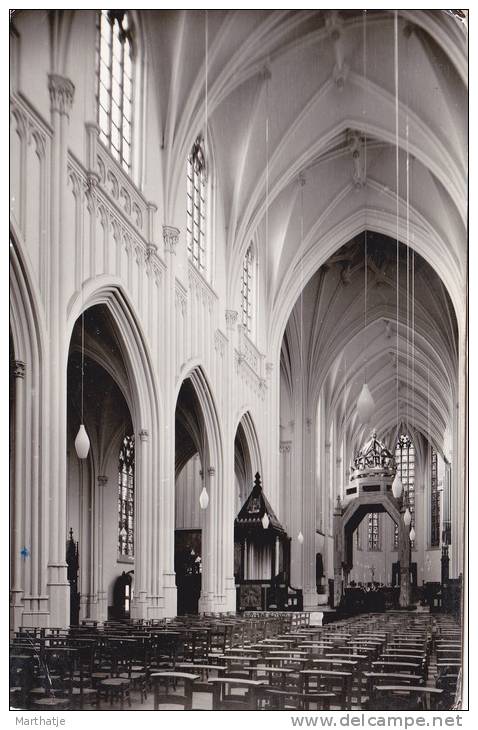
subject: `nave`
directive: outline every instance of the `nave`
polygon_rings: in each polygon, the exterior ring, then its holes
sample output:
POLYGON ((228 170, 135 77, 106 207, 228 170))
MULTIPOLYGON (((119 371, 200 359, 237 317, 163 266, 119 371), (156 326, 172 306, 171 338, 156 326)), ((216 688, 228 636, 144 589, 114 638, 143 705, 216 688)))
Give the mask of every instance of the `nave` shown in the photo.
POLYGON ((442 648, 460 660, 460 639, 452 620, 467 606, 468 414, 468 13, 448 10, 207 10, 16 10, 10 18, 10 576, 11 704, 17 708, 147 709, 179 697, 192 709, 243 704, 268 709, 380 704, 453 703, 456 677, 442 678, 442 648), (375 690, 375 672, 400 683, 406 673, 416 690, 375 690))
POLYGON ((81 626, 69 629, 19 630, 11 646, 10 695, 12 708, 39 710, 265 710, 451 710, 461 691, 461 626, 452 615, 409 611, 367 614, 318 626, 310 625, 310 613, 253 612, 243 615, 182 616, 170 621, 150 621, 108 622, 101 626, 93 621, 83 621, 81 626))

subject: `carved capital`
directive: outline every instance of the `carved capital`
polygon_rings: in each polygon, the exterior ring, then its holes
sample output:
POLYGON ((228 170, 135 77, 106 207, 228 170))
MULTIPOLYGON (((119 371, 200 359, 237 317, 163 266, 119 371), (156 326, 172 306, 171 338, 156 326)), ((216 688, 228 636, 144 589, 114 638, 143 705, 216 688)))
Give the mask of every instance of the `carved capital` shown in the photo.
POLYGON ((225 353, 226 346, 227 340, 221 331, 217 329, 214 335, 214 340, 215 350, 219 353, 221 357, 224 357, 225 353))
POLYGON ((90 171, 89 173, 88 171, 86 178, 86 182, 87 190, 92 191, 96 190, 96 189, 100 182, 100 177, 98 173, 90 171))
POLYGON ((235 310, 226 310, 225 315, 226 322, 226 326, 228 330, 233 330, 235 327, 237 320, 238 316, 238 312, 235 310))
POLYGON ((180 232, 178 228, 171 226, 163 225, 163 234, 164 250, 172 254, 176 254, 176 249, 179 239, 179 234, 180 232))
POLYGON ((57 74, 50 74, 48 78, 48 85, 50 96, 51 106, 51 110, 59 112, 60 115, 65 115, 69 118, 69 113, 73 102, 75 87, 71 80, 57 74))
POLYGON ((293 443, 290 441, 281 441, 279 447, 279 448, 280 453, 290 453, 291 449, 291 445, 293 443))
POLYGON ((98 485, 101 487, 107 486, 106 485, 108 481, 108 476, 104 475, 98 475, 97 477, 98 485))
POLYGON ((216 471, 215 467, 209 467, 207 471, 210 478, 215 476, 216 475, 216 471))
POLYGON ((141 429, 139 433, 140 440, 143 442, 147 442, 149 439, 149 433, 147 429, 141 429))
POLYGON ((14 361, 13 362, 13 376, 16 378, 22 378, 22 380, 25 376, 25 363, 21 361, 16 360, 14 361))
POLYGON ((148 243, 146 249, 146 260, 149 261, 151 257, 157 253, 157 248, 156 244, 148 243))

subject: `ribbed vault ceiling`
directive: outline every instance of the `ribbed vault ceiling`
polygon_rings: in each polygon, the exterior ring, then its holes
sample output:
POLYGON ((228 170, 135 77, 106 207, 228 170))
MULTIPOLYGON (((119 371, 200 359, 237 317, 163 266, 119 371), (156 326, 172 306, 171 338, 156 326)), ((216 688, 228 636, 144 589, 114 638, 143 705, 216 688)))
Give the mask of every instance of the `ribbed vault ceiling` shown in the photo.
MULTIPOLYGON (((208 153, 217 198, 216 235, 226 241, 226 273, 230 306, 236 307, 241 261, 251 238, 257 241, 265 294, 265 345, 278 352, 284 328, 301 286, 335 250, 367 228, 392 236, 396 235, 396 149, 399 145, 399 237, 405 241, 411 230, 414 248, 435 268, 449 291, 461 327, 465 309, 467 152, 467 41, 464 25, 448 11, 398 11, 398 130, 396 124, 394 57, 394 11, 363 11, 279 10, 236 10, 207 12, 207 90, 208 153), (359 160, 360 186, 356 186, 352 141, 354 131, 360 133, 359 160), (410 163, 407 195, 406 150, 410 163), (306 185, 297 185, 301 175, 306 185)), ((204 131, 206 116, 206 13, 202 11, 146 11, 143 17, 150 66, 157 83, 157 100, 164 143, 164 204, 166 220, 175 221, 179 186, 183 184, 184 162, 196 135, 204 131)))
POLYGON ((327 415, 327 429, 335 418, 339 437, 345 434, 347 442, 357 444, 364 438, 364 428, 357 416, 356 403, 365 375, 376 404, 373 426, 383 435, 403 422, 411 429, 430 435, 431 442, 442 451, 453 412, 456 395, 458 328, 450 299, 443 284, 430 265, 403 245, 399 245, 399 302, 397 331, 397 243, 381 234, 367 231, 367 305, 365 310, 365 234, 359 236, 332 255, 305 287, 291 314, 283 340, 281 362, 283 388, 289 400, 300 392, 312 415, 321 395, 321 406, 327 415))

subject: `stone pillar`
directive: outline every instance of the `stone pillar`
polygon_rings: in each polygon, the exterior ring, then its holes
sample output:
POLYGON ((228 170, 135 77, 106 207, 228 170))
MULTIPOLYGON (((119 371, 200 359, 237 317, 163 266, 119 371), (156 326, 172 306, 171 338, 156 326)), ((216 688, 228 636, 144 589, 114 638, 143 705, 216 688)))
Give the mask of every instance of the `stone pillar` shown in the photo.
POLYGON ((410 559, 411 547, 409 535, 410 527, 406 526, 403 519, 406 508, 405 500, 402 500, 398 535, 399 542, 398 547, 398 556, 400 563, 400 586, 399 603, 400 607, 404 608, 410 605, 411 590, 410 583, 410 559))
POLYGON ((95 529, 93 551, 94 556, 93 561, 93 568, 95 572, 93 585, 94 587, 94 596, 91 608, 91 617, 99 621, 105 621, 107 618, 108 609, 107 591, 104 585, 104 573, 103 569, 104 549, 104 529, 105 525, 104 516, 104 491, 108 481, 108 477, 104 475, 98 475, 96 488, 94 517, 95 529))
POLYGON ((303 568, 303 595, 305 608, 316 608, 318 604, 318 598, 316 582, 316 552, 315 548, 316 538, 316 497, 317 491, 315 479, 315 422, 310 418, 306 418, 303 425, 303 433, 302 440, 303 448, 302 452, 303 456, 303 505, 302 516, 304 540, 302 552, 303 568))
POLYGON ((91 511, 92 505, 90 499, 90 472, 87 458, 84 460, 80 460, 80 499, 78 540, 79 550, 79 575, 80 609, 79 618, 82 619, 91 617, 90 609, 91 601, 91 595, 93 591, 92 582, 93 577, 91 573, 92 563, 90 554, 93 538, 93 528, 91 518, 91 511))
MULTIPOLYGON (((220 608, 225 611, 236 611, 236 592, 234 576, 234 519, 236 514, 235 503, 234 445, 235 432, 234 434, 233 412, 226 412, 226 426, 224 435, 223 458, 223 478, 225 482, 222 488, 218 485, 223 495, 222 521, 219 528, 223 536, 223 557, 225 589, 224 605, 220 608)), ((234 358, 235 341, 234 334, 237 330, 238 311, 234 310, 226 310, 225 317, 228 342, 224 354, 225 359, 224 370, 226 378, 226 402, 230 404, 234 402, 235 367, 234 358)), ((244 561, 246 555, 244 550, 244 561)))
POLYGON ((134 596, 131 606, 131 617, 136 618, 147 618, 148 574, 148 567, 151 556, 149 550, 151 546, 148 538, 149 529, 148 498, 149 487, 148 482, 148 458, 149 436, 148 430, 143 428, 138 431, 139 439, 136 439, 135 468, 135 510, 134 555, 134 596))
POLYGON ((177 612, 177 593, 174 568, 175 512, 175 411, 176 405, 175 396, 175 363, 176 339, 174 309, 175 305, 175 258, 180 232, 175 226, 163 225, 163 241, 166 266, 166 273, 164 289, 164 301, 165 343, 164 347, 165 359, 165 384, 163 389, 165 406, 164 443, 162 450, 165 476, 160 485, 161 492, 160 509, 162 531, 161 542, 161 560, 163 573, 162 588, 164 599, 164 616, 175 616, 177 612))
POLYGON ((448 585, 449 580, 449 562, 450 564, 449 555, 449 550, 448 545, 442 545, 441 566, 441 582, 442 586, 448 585))
POLYGON ((216 469, 208 466, 205 484, 209 497, 209 503, 207 509, 203 510, 202 533, 202 575, 201 594, 199 602, 199 612, 202 613, 216 611, 216 578, 218 539, 218 532, 217 528, 218 514, 216 479, 216 469))
POLYGON ((66 514, 66 485, 67 481, 66 456, 66 393, 67 387, 66 376, 68 349, 66 338, 67 305, 65 292, 66 270, 71 264, 68 248, 65 244, 68 238, 65 224, 67 184, 67 160, 69 117, 74 95, 74 85, 70 80, 57 74, 52 74, 47 78, 51 104, 51 121, 53 130, 51 152, 50 280, 55 283, 51 289, 47 319, 49 323, 49 350, 45 362, 44 374, 47 380, 49 423, 49 448, 45 458, 49 474, 49 484, 45 487, 49 490, 48 515, 44 525, 49 535, 48 588, 50 603, 50 626, 65 627, 69 625, 69 606, 70 594, 65 557, 65 542, 67 533, 66 514))
POLYGON ((24 440, 25 427, 24 418, 24 390, 25 364, 20 361, 13 362, 14 389, 14 462, 12 509, 12 576, 13 582, 10 599, 10 627, 13 632, 22 625, 23 599, 24 588, 22 570, 22 560, 26 560, 28 556, 26 552, 29 548, 24 544, 23 515, 24 488, 25 480, 23 467, 24 463, 24 451, 25 447, 24 440))
POLYGON ((336 609, 339 605, 343 594, 343 573, 342 564, 344 560, 344 531, 342 523, 343 508, 340 496, 338 496, 333 514, 333 527, 334 549, 334 606, 336 609))

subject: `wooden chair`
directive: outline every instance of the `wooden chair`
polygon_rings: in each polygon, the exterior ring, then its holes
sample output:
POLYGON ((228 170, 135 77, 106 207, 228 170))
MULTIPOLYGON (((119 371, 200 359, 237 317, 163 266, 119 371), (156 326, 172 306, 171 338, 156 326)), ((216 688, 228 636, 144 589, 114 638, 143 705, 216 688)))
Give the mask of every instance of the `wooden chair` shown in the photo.
POLYGON ((258 709, 258 704, 260 697, 259 690, 265 686, 265 682, 261 680, 240 679, 227 677, 209 679, 209 683, 213 685, 213 710, 249 710, 254 711, 258 709), (233 693, 234 689, 246 690, 244 694, 240 695, 233 693))
POLYGON ((173 672, 160 672, 151 674, 151 681, 153 689, 154 703, 154 710, 158 710, 161 705, 179 705, 185 710, 192 710, 193 686, 195 682, 201 679, 200 675, 182 672, 173 672), (184 685, 184 695, 173 694, 168 691, 171 684, 176 690, 176 685, 182 682, 184 685), (161 693, 161 686, 165 686, 165 692, 161 693))
POLYGON ((308 669, 300 671, 300 675, 302 679, 302 687, 304 694, 315 694, 323 692, 333 693, 341 709, 350 710, 352 705, 352 680, 353 676, 351 672, 340 671, 319 669, 308 669))
POLYGON ((437 699, 443 694, 443 690, 424 686, 382 685, 374 685, 372 691, 368 709, 375 711, 400 710, 419 711, 436 709, 437 699))

